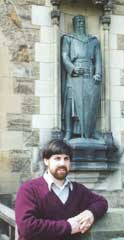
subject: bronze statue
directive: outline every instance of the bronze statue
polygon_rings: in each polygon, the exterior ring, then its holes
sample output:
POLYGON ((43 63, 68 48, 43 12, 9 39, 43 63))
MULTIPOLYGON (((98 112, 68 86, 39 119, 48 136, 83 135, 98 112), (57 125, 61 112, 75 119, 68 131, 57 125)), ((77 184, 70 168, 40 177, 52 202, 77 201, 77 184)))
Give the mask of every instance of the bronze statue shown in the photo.
POLYGON ((82 138, 95 138, 95 132, 96 118, 99 105, 100 101, 100 85, 102 78, 102 67, 100 45, 98 39, 94 36, 86 34, 85 27, 85 17, 81 15, 73 17, 73 23, 74 33, 69 34, 65 34, 62 38, 62 74, 62 107, 64 128, 65 136, 65 140, 68 140, 74 137, 78 136, 82 138))

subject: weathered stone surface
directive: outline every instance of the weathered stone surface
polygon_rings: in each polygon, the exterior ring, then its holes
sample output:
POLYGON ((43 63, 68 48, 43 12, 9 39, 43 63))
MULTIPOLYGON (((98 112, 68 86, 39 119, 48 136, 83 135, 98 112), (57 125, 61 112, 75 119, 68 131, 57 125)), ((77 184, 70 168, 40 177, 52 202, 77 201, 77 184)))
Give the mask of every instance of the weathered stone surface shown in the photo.
POLYGON ((17 189, 18 184, 19 186, 19 182, 18 175, 16 175, 13 173, 11 173, 11 162, 9 156, 9 151, 0 151, 0 194, 8 194, 16 191, 17 189))
POLYGON ((124 86, 124 69, 121 69, 120 72, 120 85, 123 86, 124 86))
POLYGON ((23 44, 25 42, 30 50, 32 47, 33 51, 34 49, 35 42, 39 42, 40 40, 40 35, 39 31, 40 33, 39 29, 35 28, 34 29, 30 28, 29 29, 28 28, 24 29, 23 28, 24 37, 25 38, 20 40, 20 42, 18 38, 19 43, 18 41, 19 44, 23 39, 23 44))
POLYGON ((39 79, 40 76, 39 71, 39 64, 37 63, 32 62, 28 63, 15 63, 11 64, 11 71, 12 77, 22 78, 29 79, 36 78, 34 79, 39 79))
POLYGON ((10 150, 14 148, 15 149, 22 148, 23 146, 23 135, 21 131, 7 131, 7 129, 2 131, 1 130, 0 136, 1 134, 1 149, 3 149, 10 150))
POLYGON ((24 0, 6 1, 2 0, 0 3, 0 30, 4 36, 5 39, 3 44, 5 47, 0 49, 2 49, 4 58, 1 58, 1 63, 5 61, 5 71, 2 64, 0 73, 3 79, 1 84, 0 86, 1 92, 1 103, 4 103, 1 109, 2 111, 1 115, 4 115, 5 123, 3 128, 3 118, 1 122, 2 133, 0 137, 0 147, 1 149, 7 146, 9 151, 14 148, 19 150, 16 150, 11 151, 11 159, 7 156, 2 156, 0 151, 0 166, 1 170, 0 175, 0 193, 9 192, 15 192, 19 183, 25 181, 26 179, 31 177, 31 162, 33 157, 32 154, 32 147, 36 146, 37 147, 39 143, 39 136, 38 131, 32 131, 32 118, 31 114, 39 113, 39 100, 37 99, 33 100, 34 90, 34 80, 39 79, 39 64, 35 62, 34 58, 35 52, 35 42, 39 42, 40 28, 41 27, 32 25, 31 19, 32 15, 32 5, 44 5, 46 0, 24 0), (19 98, 18 102, 11 101, 11 97, 13 93, 16 93, 19 98), (4 85, 7 85, 7 90, 3 93, 3 82, 5 82, 4 85), (4 100, 6 96, 6 101, 3 101, 2 94, 4 94, 4 100), (28 95, 32 95, 32 99, 28 99, 28 95), (9 77, 6 83, 4 77, 9 77), (26 150, 22 150, 24 146, 27 146, 26 150), (13 109, 8 108, 12 104, 13 109), (9 51, 6 53, 5 48, 9 51), (5 73, 3 78, 3 70, 5 73), (24 99, 24 95, 26 95, 25 101, 24 99), (23 140, 21 143, 21 135, 23 140), (10 147, 9 143, 11 143, 12 146, 10 147), (7 68, 9 69, 7 73, 7 68), (20 106, 17 108, 18 104, 20 106), (3 130, 6 128, 6 131, 3 130), (7 103, 9 100, 9 104, 7 103), (30 153, 28 156, 28 152, 30 153))
MULTIPOLYGON (((0 57, 1 55, 0 60, 0 77, 2 77, 2 79, 6 77, 7 78, 9 78, 9 60, 8 62, 9 58, 8 60, 9 56, 9 51, 7 50, 9 50, 7 46, 6 46, 4 42, 3 46, 0 46, 0 57)), ((0 34, 0 40, 2 40, 2 34, 0 34)), ((1 86, 0 89, 1 91, 1 86)))
POLYGON ((11 62, 13 62, 13 64, 18 63, 25 62, 23 63, 27 62, 25 63, 33 62, 34 58, 34 45, 35 43, 28 40, 28 36, 27 39, 28 44, 29 45, 25 44, 25 40, 24 40, 23 36, 20 35, 22 34, 18 34, 16 40, 15 38, 15 43, 13 47, 13 45, 9 46, 9 50, 11 62), (19 42, 19 37, 23 37, 22 38, 19 42))
POLYGON ((30 64, 26 63, 22 63, 18 64, 16 63, 13 65, 14 69, 11 69, 11 71, 14 77, 16 77, 21 78, 19 77, 26 78, 31 78, 32 74, 32 68, 30 64))
MULTIPOLYGON (((20 183, 23 183, 27 180, 32 179, 31 171, 27 173, 28 172, 22 171, 20 174, 20 183)), ((18 188, 17 188, 16 193, 18 189, 18 188)), ((19 185, 17 186, 19 187, 19 185)))
MULTIPOLYGON (((9 46, 9 51, 11 59, 11 61, 16 62, 16 61, 19 62, 20 60, 17 56, 21 54, 22 57, 22 52, 25 57, 24 50, 26 51, 26 56, 27 56, 28 54, 28 59, 26 58, 27 63, 28 62, 30 61, 30 62, 34 61, 34 54, 35 54, 34 50, 35 42, 38 42, 39 40, 39 30, 37 29, 33 29, 29 28, 31 29, 23 29, 23 32, 19 31, 14 35, 14 31, 11 32, 11 35, 8 35, 13 39, 14 43, 13 45, 11 41, 10 40, 8 44, 9 46), (21 53, 20 51, 21 49, 21 53), (23 49, 23 53, 22 51, 23 49)), ((20 59, 24 61, 25 61, 25 59, 24 57, 20 59)))
POLYGON ((97 233, 95 233, 92 235, 92 239, 95 240, 113 240, 113 237, 115 237, 114 240, 119 240, 118 237, 119 236, 124 236, 124 232, 118 233, 120 232, 116 231, 113 230, 109 232, 102 232, 102 230, 99 234, 99 232, 97 233))
POLYGON ((23 132, 24 144, 26 147, 34 147, 39 146, 39 131, 38 130, 34 130, 32 131, 28 131, 24 132, 26 131, 23 132))
POLYGON ((120 50, 124 50, 124 34, 118 34, 117 37, 117 49, 120 50))
MULTIPOLYGON (((8 151, 0 151, 0 170, 1 168, 3 172, 7 172, 10 166, 9 161, 9 155, 8 151)), ((0 176, 0 178, 2 174, 1 172, 0 176)))
POLYGON ((113 14, 116 15, 122 15, 123 17, 124 13, 124 6, 123 5, 119 5, 115 4, 113 7, 113 14))
POLYGON ((26 171, 27 173, 30 172, 30 160, 28 159, 24 159, 24 160, 19 158, 19 156, 17 159, 13 159, 11 162, 11 172, 15 172, 26 171))
POLYGON ((30 62, 30 57, 27 45, 20 45, 18 50, 13 58, 14 61, 21 62, 30 62))
POLYGON ((21 0, 16 0, 16 4, 19 5, 45 5, 45 0, 23 0, 19 1, 21 0))
POLYGON ((120 103, 121 107, 120 105, 121 111, 121 117, 123 117, 124 119, 124 101, 121 101, 120 103))
POLYGON ((124 237, 118 237, 117 238, 113 238, 110 240, 124 240, 124 237))
MULTIPOLYGON (((24 29, 29 29, 30 27, 30 29, 34 28, 34 27, 31 22, 31 17, 32 13, 31 15, 32 9, 32 5, 20 5, 19 7, 19 5, 15 8, 17 8, 18 18, 20 21, 20 27, 24 29)), ((11 12, 13 12, 13 8, 10 12, 9 10, 9 14, 10 16, 12 15, 11 12)), ((39 29, 39 28, 37 25, 35 28, 39 29)), ((11 19, 13 22, 12 16, 11 19)))
POLYGON ((39 29, 31 24, 31 6, 29 7, 28 5, 24 6, 20 6, 14 7, 12 4, 8 3, 10 4, 4 4, 0 5, 0 25, 5 35, 8 40, 8 44, 10 55, 11 61, 14 61, 12 68, 10 70, 12 75, 17 75, 16 76, 20 75, 24 77, 30 77, 30 75, 33 75, 32 71, 35 72, 33 64, 37 65, 35 64, 37 63, 33 63, 34 59, 34 48, 35 42, 39 40, 39 29), (16 8, 17 12, 17 13, 21 20, 21 24, 22 24, 21 28, 17 27, 17 24, 14 24, 11 18, 11 14, 13 10, 15 11, 16 8), (17 67, 16 62, 18 63, 18 61, 25 61, 27 62, 31 61, 30 66, 18 66, 17 67), (25 46, 27 43, 27 49, 22 48, 21 46, 25 46), (21 47, 21 52, 20 50, 21 47), (13 73, 14 70, 14 74, 13 73))
POLYGON ((16 150, 10 151, 9 156, 11 164, 11 172, 30 172, 30 163, 32 155, 32 152, 31 151, 27 149, 28 150, 16 150))
POLYGON ((99 220, 97 224, 93 227, 91 235, 93 240, 109 240, 115 237, 123 237, 124 235, 123 223, 124 219, 123 220, 124 213, 123 209, 113 209, 108 212, 103 219, 99 220))
POLYGON ((101 219, 98 221, 96 225, 94 225, 93 230, 92 228, 93 232, 99 231, 98 232, 106 231, 104 232, 109 232, 109 231, 111 232, 112 230, 120 232, 120 235, 122 230, 124 232, 123 226, 124 222, 124 209, 120 208, 115 208, 117 209, 109 209, 108 213, 101 219))
POLYGON ((28 4, 24 6, 22 5, 17 5, 17 7, 16 7, 18 10, 18 14, 21 20, 23 21, 23 19, 26 23, 26 21, 30 21, 31 23, 31 12, 32 6, 28 4))
POLYGON ((12 207, 12 203, 11 205, 12 201, 12 196, 9 194, 0 194, 0 203, 2 203, 9 207, 12 207))
POLYGON ((9 13, 10 14, 8 14, 13 23, 18 27, 21 28, 21 21, 20 17, 19 17, 15 7, 12 6, 12 8, 9 13))
POLYGON ((7 116, 7 126, 9 131, 13 131, 11 130, 18 131, 30 131, 31 127, 31 117, 28 115, 18 114, 14 114, 8 113, 7 116))
MULTIPOLYGON (((124 163, 123 163, 121 168, 122 178, 122 186, 124 190, 124 163)), ((124 130, 123 133, 123 142, 122 142, 124 145, 124 130)), ((123 157, 123 156, 122 155, 122 157, 123 157)), ((124 161, 123 160, 123 162, 124 162, 124 161)))
POLYGON ((124 0, 114 0, 113 3, 115 4, 124 5, 124 0))
POLYGON ((32 105, 40 105, 40 98, 36 96, 32 95, 28 95, 30 96, 24 96, 23 99, 22 104, 25 105, 27 104, 32 105))
POLYGON ((25 79, 20 79, 16 78, 14 82, 14 92, 20 94, 27 94, 25 95, 30 94, 28 95, 34 94, 35 88, 35 86, 34 81, 25 79))
MULTIPOLYGON (((11 194, 16 192, 19 186, 20 178, 20 173, 16 173, 12 172, 14 173, 8 173, 10 174, 3 176, 5 177, 0 178, 0 183, 1 181, 0 186, 0 194, 11 194)), ((11 171, 11 168, 10 169, 11 171)))
POLYGON ((122 131, 120 132, 121 138, 121 143, 124 144, 124 131, 122 131))
POLYGON ((116 208, 118 207, 124 209, 124 200, 123 202, 124 196, 124 192, 123 190, 120 190, 116 191, 112 191, 111 193, 108 191, 109 192, 105 191, 107 192, 102 192, 102 194, 108 201, 110 209, 111 208, 116 208))
POLYGON ((78 236, 77 235, 76 240, 112 240, 116 238, 117 238, 117 240, 123 240, 124 236, 123 223, 124 225, 124 210, 122 209, 110 209, 109 211, 103 218, 96 222, 88 233, 82 235, 81 233, 78 238, 78 236), (118 239, 119 237, 121 239, 118 239))
POLYGON ((38 97, 32 96, 28 95, 30 96, 24 96, 22 103, 22 113, 27 114, 36 114, 40 113, 40 98, 38 97))
POLYGON ((22 113, 27 114, 27 113, 30 114, 39 114, 40 112, 40 106, 36 105, 32 105, 34 106, 28 104, 26 105, 22 105, 22 113))

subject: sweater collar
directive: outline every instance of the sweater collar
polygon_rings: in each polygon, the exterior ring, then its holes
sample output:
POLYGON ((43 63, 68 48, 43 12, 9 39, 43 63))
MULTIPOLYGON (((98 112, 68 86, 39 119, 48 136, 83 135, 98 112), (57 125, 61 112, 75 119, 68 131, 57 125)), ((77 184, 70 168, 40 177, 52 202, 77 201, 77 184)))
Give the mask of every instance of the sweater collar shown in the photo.
POLYGON ((47 183, 48 185, 49 191, 53 190, 52 189, 53 184, 54 185, 58 188, 62 190, 63 189, 66 187, 69 187, 72 192, 73 188, 73 185, 71 181, 67 178, 65 180, 63 185, 61 186, 57 185, 54 181, 54 179, 53 179, 51 174, 47 171, 46 171, 43 176, 43 177, 47 183))

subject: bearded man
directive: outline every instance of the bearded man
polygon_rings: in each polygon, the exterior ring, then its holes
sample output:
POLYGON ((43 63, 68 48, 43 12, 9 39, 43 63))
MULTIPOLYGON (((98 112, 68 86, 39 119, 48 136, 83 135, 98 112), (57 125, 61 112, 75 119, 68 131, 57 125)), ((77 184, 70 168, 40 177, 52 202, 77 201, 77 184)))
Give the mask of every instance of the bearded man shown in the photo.
POLYGON ((44 163, 47 168, 43 176, 36 179, 30 180, 22 184, 17 194, 15 211, 16 213, 16 221, 18 229, 19 240, 69 240, 78 239, 78 234, 83 234, 90 229, 94 222, 103 216, 107 210, 107 201, 101 196, 89 190, 85 186, 75 182, 71 181, 67 178, 70 168, 72 157, 72 151, 71 147, 61 140, 52 140, 45 145, 42 154, 44 163))

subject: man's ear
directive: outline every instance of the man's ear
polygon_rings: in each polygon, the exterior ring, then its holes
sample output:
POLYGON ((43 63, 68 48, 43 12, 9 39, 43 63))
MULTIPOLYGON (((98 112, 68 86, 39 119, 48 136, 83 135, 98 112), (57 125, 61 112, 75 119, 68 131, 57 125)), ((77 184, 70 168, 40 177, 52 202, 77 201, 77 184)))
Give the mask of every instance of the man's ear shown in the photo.
POLYGON ((44 158, 44 162, 45 166, 48 166, 48 159, 44 158))

